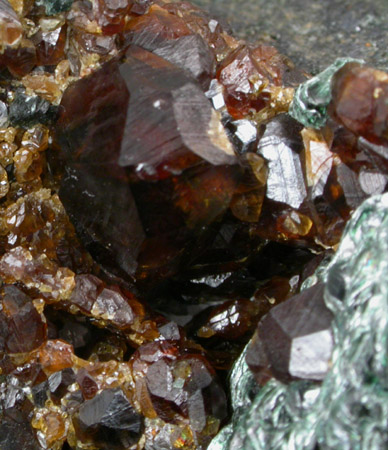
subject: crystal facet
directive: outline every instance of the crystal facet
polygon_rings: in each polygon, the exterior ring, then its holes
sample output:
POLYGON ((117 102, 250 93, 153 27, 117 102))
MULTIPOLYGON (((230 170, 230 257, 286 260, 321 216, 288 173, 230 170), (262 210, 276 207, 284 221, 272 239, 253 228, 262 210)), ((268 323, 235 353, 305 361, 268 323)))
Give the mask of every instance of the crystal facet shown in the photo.
POLYGON ((320 129, 325 125, 327 118, 327 108, 331 100, 331 85, 332 79, 336 72, 349 63, 363 63, 363 61, 352 58, 338 58, 334 63, 319 74, 299 86, 290 107, 290 115, 307 127, 320 129))

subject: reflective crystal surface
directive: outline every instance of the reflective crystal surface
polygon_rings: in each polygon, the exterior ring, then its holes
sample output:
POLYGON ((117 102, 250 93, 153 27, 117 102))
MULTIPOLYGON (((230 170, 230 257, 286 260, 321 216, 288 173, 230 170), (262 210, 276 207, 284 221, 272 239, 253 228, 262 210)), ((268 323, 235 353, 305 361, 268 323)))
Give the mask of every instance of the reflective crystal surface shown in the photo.
POLYGON ((305 126, 319 129, 325 125, 327 118, 327 108, 331 99, 331 82, 334 74, 346 64, 351 62, 362 63, 362 61, 351 58, 338 58, 333 64, 316 76, 301 84, 295 92, 295 96, 290 106, 290 115, 305 126))
POLYGON ((247 350, 247 362, 250 368, 254 373, 259 385, 271 376, 285 382, 295 379, 322 380, 325 376, 330 367, 333 344, 333 337, 331 332, 332 314, 325 304, 323 298, 324 285, 320 283, 305 290, 272 309, 259 323, 257 330, 247 350))
POLYGON ((261 139, 258 147, 258 151, 268 162, 267 197, 278 202, 284 203, 294 208, 298 208, 305 198, 307 194, 304 182, 301 164, 298 153, 301 149, 301 144, 298 131, 298 124, 292 121, 289 117, 284 115, 270 122, 267 127, 261 139))

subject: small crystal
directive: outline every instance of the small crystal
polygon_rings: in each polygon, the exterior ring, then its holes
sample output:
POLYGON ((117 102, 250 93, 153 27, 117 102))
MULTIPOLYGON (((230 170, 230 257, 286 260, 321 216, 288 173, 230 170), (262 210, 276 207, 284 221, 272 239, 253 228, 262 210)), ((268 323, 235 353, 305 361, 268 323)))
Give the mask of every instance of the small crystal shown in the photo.
POLYGON ((22 36, 23 30, 22 25, 16 13, 7 0, 0 0, 0 48, 3 52, 5 47, 9 46, 12 47, 16 47, 20 43, 22 36))
POLYGON ((124 393, 119 387, 115 389, 107 389, 98 394, 92 399, 85 402, 80 409, 78 419, 82 427, 86 428, 99 426, 106 427, 112 430, 126 430, 132 433, 134 438, 140 434, 142 423, 140 415, 136 413, 124 393))
POLYGON ((388 93, 388 75, 384 72, 353 63, 345 65, 342 69, 337 71, 333 78, 332 87, 332 99, 330 107, 332 116, 356 135, 361 136, 372 142, 379 144, 388 143, 387 134, 388 107, 386 102, 388 93))
POLYGON ((321 73, 300 85, 297 90, 289 110, 290 115, 305 126, 319 129, 325 125, 327 118, 327 108, 331 100, 331 82, 335 73, 341 69, 346 63, 363 63, 363 61, 352 58, 338 58, 335 62, 321 73))
POLYGON ((261 371, 271 372, 273 376, 285 382, 295 378, 317 380, 323 379, 328 371, 333 345, 333 340, 330 329, 333 316, 324 303, 323 298, 323 284, 318 284, 289 299, 285 302, 273 308, 260 322, 258 326, 258 332, 247 352, 247 361, 260 383, 262 379, 261 371))
POLYGON ((46 124, 52 121, 56 114, 56 108, 53 106, 46 100, 38 96, 28 96, 19 92, 9 107, 9 119, 11 124, 15 126, 28 127, 39 123, 46 124))
POLYGON ((294 208, 298 208, 304 200, 307 194, 301 164, 298 153, 301 147, 301 141, 299 140, 297 131, 299 124, 287 115, 280 115, 268 123, 258 147, 258 153, 262 155, 268 161, 267 197, 278 202, 283 202, 294 208))

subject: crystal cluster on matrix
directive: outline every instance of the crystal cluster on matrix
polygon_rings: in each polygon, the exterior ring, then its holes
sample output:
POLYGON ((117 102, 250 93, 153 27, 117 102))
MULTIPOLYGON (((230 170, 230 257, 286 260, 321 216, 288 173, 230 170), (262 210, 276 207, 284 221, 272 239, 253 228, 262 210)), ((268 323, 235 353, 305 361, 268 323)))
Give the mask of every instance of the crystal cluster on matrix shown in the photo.
POLYGON ((321 380, 331 360, 331 315, 323 304, 321 289, 299 294, 301 284, 323 260, 334 252, 351 212, 367 197, 385 191, 388 177, 387 148, 387 75, 354 61, 332 70, 331 103, 317 106, 323 118, 318 127, 288 113, 291 102, 293 111, 307 111, 309 107, 293 99, 296 87, 310 78, 270 45, 246 43, 231 36, 220 23, 190 3, 161 0, 0 0, 0 341, 0 449, 86 449, 205 449, 229 417, 227 373, 257 328, 247 358, 260 385, 273 376, 285 382, 296 379, 321 380), (322 342, 326 345, 306 360, 299 351, 322 342))

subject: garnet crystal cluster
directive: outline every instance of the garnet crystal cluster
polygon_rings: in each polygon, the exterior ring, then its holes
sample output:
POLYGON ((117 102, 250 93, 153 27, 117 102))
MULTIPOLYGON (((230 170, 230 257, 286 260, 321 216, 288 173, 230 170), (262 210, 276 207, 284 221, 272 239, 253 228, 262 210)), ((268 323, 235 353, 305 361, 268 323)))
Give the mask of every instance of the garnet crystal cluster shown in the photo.
POLYGON ((228 372, 257 328, 246 358, 260 385, 275 377, 285 383, 297 379, 321 381, 330 365, 332 347, 331 314, 324 304, 322 285, 300 293, 300 287, 321 262, 333 254, 352 211, 368 197, 385 191, 388 178, 388 75, 355 62, 337 64, 325 74, 312 79, 270 45, 252 45, 234 38, 206 13, 188 3, 163 0, 0 0, 0 353, 0 450, 205 449, 230 416, 228 404, 228 372))

